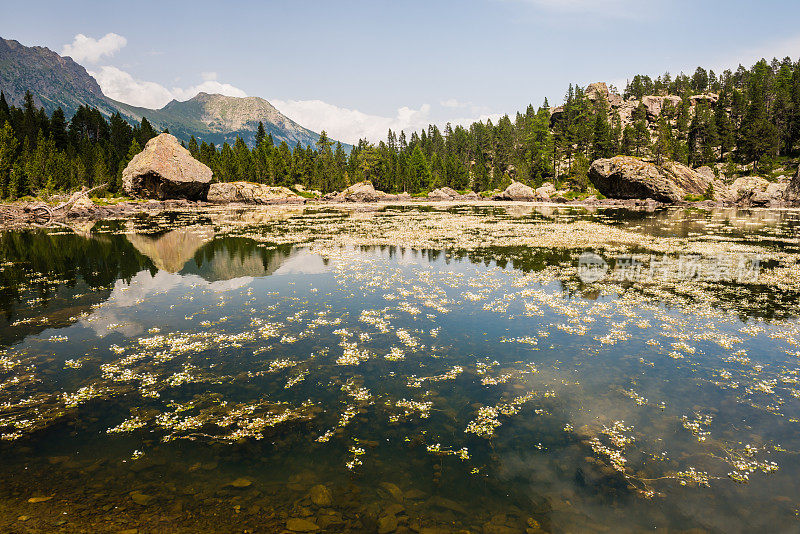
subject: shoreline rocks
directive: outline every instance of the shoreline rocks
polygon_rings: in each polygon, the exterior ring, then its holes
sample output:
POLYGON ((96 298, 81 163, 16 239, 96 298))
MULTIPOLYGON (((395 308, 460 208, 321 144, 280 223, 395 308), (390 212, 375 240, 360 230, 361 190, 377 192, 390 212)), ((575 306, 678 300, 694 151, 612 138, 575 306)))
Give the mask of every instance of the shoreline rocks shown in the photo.
POLYGON ((673 162, 666 162, 662 167, 631 156, 616 156, 612 158, 596 160, 591 164, 588 175, 591 182, 605 197, 624 199, 645 199, 650 198, 660 202, 675 203, 683 201, 688 194, 703 195, 713 183, 708 177, 680 164, 673 162))
POLYGON ((207 194, 207 201, 213 203, 275 204, 286 203, 302 203, 306 200, 286 187, 274 186, 250 182, 238 181, 236 182, 221 182, 211 184, 207 194))
POLYGON ((795 175, 790 180, 783 194, 783 201, 791 205, 796 205, 800 204, 800 165, 799 165, 795 175))
POLYGON ((518 201, 533 201, 537 200, 537 193, 530 187, 520 182, 512 181, 512 183, 501 193, 492 197, 492 200, 509 201, 507 200, 518 201))
POLYGON ((163 133, 147 142, 143 150, 133 158, 123 171, 122 176, 123 189, 129 195, 136 198, 205 200, 211 183, 212 173, 210 168, 193 158, 188 150, 184 148, 174 136, 163 133))
POLYGON ((729 188, 731 200, 734 203, 741 206, 778 206, 782 204, 784 200, 784 196, 789 184, 785 183, 770 182, 763 178, 752 176, 737 178, 729 188))
POLYGON ((339 193, 332 193, 323 197, 323 200, 327 200, 337 202, 374 202, 389 199, 394 199, 398 195, 391 195, 379 190, 375 189, 371 181, 362 181, 348 187, 339 193))

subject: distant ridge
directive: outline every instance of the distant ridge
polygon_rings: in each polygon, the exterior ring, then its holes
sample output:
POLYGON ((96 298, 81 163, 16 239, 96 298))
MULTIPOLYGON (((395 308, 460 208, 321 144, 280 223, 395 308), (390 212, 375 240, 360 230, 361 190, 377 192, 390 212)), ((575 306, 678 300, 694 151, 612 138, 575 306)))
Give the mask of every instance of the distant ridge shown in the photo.
POLYGON ((319 134, 303 127, 281 113, 267 101, 258 97, 232 97, 216 94, 201 93, 184 102, 173 100, 161 109, 154 109, 132 106, 112 99, 104 95, 98 83, 84 68, 69 57, 63 57, 44 46, 27 47, 14 40, 0 39, 0 87, 9 103, 18 106, 23 105, 25 92, 29 90, 33 94, 35 103, 49 114, 60 106, 69 119, 81 105, 97 108, 106 117, 118 112, 128 121, 138 123, 145 116, 157 130, 167 129, 179 139, 187 142, 192 135, 200 142, 213 143, 218 146, 225 142, 232 144, 239 135, 248 145, 253 146, 259 122, 263 123, 267 134, 271 134, 276 145, 285 140, 292 148, 299 142, 302 146, 313 145, 319 140, 319 134))
POLYGON ((224 142, 233 143, 238 135, 249 145, 254 145, 259 121, 263 123, 267 134, 271 134, 276 144, 285 141, 293 148, 298 142, 303 146, 315 144, 319 138, 319 134, 303 127, 282 114, 266 100, 258 97, 233 97, 202 92, 189 100, 182 102, 173 100, 161 109, 155 110, 132 106, 109 99, 122 115, 139 122, 143 116, 160 129, 168 128, 171 133, 180 139, 187 140, 193 134, 199 142, 204 141, 220 145, 224 142))
POLYGON ((98 108, 105 116, 116 112, 116 108, 105 96, 96 80, 81 66, 68 57, 62 57, 45 47, 27 47, 14 40, 0 39, 0 87, 9 103, 18 107, 23 105, 25 92, 30 89, 36 104, 50 114, 60 106, 69 119, 82 104, 98 108))

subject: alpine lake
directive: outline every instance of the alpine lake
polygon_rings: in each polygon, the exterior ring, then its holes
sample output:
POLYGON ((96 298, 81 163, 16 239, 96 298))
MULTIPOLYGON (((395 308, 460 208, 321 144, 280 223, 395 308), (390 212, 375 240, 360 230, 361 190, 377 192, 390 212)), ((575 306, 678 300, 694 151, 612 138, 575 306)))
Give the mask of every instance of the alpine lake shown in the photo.
POLYGON ((662 532, 675 533, 800 532, 800 302, 798 211, 660 209, 653 212, 509 203, 468 204, 316 205, 186 211, 52 227, 7 230, 0 233, 0 532, 169 532, 592 533, 662 532), (606 263, 595 281, 581 275, 582 253, 606 263))

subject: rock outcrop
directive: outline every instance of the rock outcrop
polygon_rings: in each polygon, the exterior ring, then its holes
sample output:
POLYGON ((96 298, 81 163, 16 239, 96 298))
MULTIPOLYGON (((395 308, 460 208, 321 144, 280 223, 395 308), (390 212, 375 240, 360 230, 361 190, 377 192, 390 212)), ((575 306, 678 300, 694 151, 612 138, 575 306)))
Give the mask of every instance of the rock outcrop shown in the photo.
POLYGON ((501 193, 491 198, 494 200, 519 201, 533 201, 537 200, 536 192, 530 187, 520 182, 512 181, 512 183, 501 193))
POLYGON ((683 165, 673 162, 667 162, 662 167, 628 156, 617 156, 612 158, 595 160, 589 169, 589 178, 597 189, 606 197, 624 199, 650 199, 670 203, 682 201, 687 194, 701 195, 705 193, 713 182, 707 177, 683 165))
POLYGON ((443 201, 461 199, 463 196, 455 190, 449 187, 444 187, 435 189, 427 194, 429 200, 435 200, 445 200, 443 201))
POLYGON ((796 173, 789 182, 784 192, 783 200, 786 204, 795 205, 800 204, 800 167, 799 165, 796 173))
POLYGON ((147 142, 144 150, 135 156, 124 170, 122 176, 123 188, 128 195, 141 198, 202 200, 206 198, 212 178, 212 172, 210 168, 193 158, 188 150, 183 147, 173 135, 163 133, 147 142))
MULTIPOLYGON (((586 99, 592 102, 603 100, 607 101, 608 107, 619 114, 623 127, 633 123, 633 113, 640 104, 644 105, 647 111, 647 118, 652 128, 663 111, 666 103, 670 103, 674 109, 682 103, 681 97, 674 95, 645 95, 640 100, 632 97, 625 99, 619 95, 610 91, 607 84, 603 82, 596 82, 587 86, 585 93, 586 99)), ((697 105, 702 102, 711 106, 719 100, 719 95, 714 93, 706 93, 692 96, 688 99, 689 110, 692 114, 697 105)), ((563 106, 550 108, 551 118, 551 124, 557 122, 563 114, 563 106)))
MULTIPOLYGON (((439 201, 468 201, 479 200, 482 198, 476 193, 472 191, 465 194, 462 194, 451 188, 446 186, 444 187, 435 189, 426 195, 428 200, 439 201)), ((402 200, 404 195, 408 193, 404 193, 398 196, 398 199, 402 200)), ((410 196, 408 198, 410 201, 410 196)))
POLYGON ((703 195, 709 190, 709 186, 714 184, 713 171, 710 175, 698 172, 683 164, 672 161, 665 161, 662 165, 662 169, 671 176, 676 185, 683 190, 684 194, 703 195))
POLYGON ((667 102, 674 108, 675 107, 679 106, 682 100, 679 96, 655 96, 649 95, 643 97, 641 101, 647 109, 648 118, 654 120, 659 117, 667 102))
POLYGON ((535 190, 535 193, 537 200, 548 201, 557 193, 555 186, 550 182, 545 182, 540 187, 535 190))
POLYGON ((710 105, 715 104, 719 99, 719 95, 715 93, 706 93, 704 94, 694 95, 690 97, 690 105, 693 106, 697 105, 700 102, 704 102, 710 105))
POLYGON ((401 199, 399 195, 392 195, 375 189, 373 185, 369 180, 351 185, 340 193, 326 195, 323 199, 336 202, 374 202, 384 200, 396 200, 401 199))
POLYGON ((737 178, 729 188, 729 190, 732 202, 744 206, 776 206, 784 203, 785 194, 790 184, 770 182, 763 178, 751 176, 737 178))
POLYGON ((277 187, 249 182, 238 181, 236 182, 224 182, 211 184, 207 196, 208 202, 221 203, 271 204, 282 203, 301 203, 304 199, 286 187, 277 187))
POLYGON ((586 98, 591 101, 604 100, 611 106, 619 106, 622 102, 622 97, 615 93, 611 93, 608 86, 605 82, 595 82, 587 86, 585 93, 586 98))

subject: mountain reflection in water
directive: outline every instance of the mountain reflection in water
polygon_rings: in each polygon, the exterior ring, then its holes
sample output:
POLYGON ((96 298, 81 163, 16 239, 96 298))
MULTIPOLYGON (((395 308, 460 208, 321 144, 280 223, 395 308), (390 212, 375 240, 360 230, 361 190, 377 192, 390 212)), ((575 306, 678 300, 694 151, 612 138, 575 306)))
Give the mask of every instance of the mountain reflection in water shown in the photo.
POLYGON ((312 208, 178 214, 63 229, 5 232, 0 235, 0 337, 0 477, 0 528, 12 532, 24 513, 31 529, 159 531, 167 517, 172 531, 279 531, 291 527, 333 531, 528 532, 686 531, 727 532, 797 530, 800 408, 796 284, 790 275, 796 252, 797 212, 668 210, 646 213, 513 204, 485 206, 312 208), (683 250, 757 251, 766 257, 760 283, 581 283, 576 277, 574 236, 594 233, 593 251, 608 257, 627 252, 677 255, 683 250), (534 234, 548 246, 526 243, 534 234))

